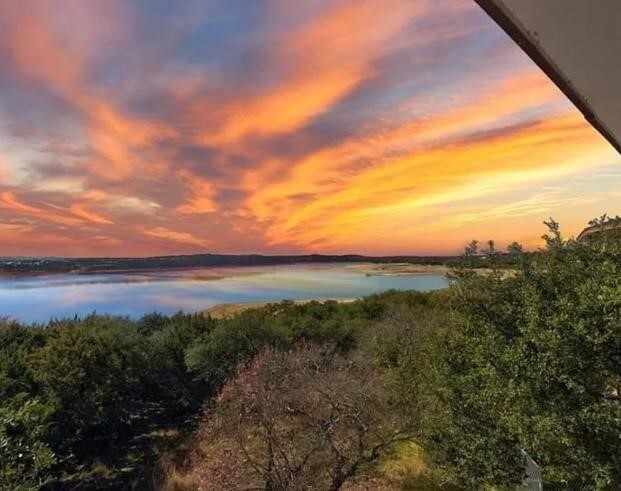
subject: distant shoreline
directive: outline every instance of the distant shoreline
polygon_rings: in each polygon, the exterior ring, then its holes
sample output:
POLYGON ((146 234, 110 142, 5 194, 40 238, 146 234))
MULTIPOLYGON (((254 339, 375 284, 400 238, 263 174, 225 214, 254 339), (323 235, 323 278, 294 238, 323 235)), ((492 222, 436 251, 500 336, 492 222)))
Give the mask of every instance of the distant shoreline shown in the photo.
POLYGON ((332 263, 369 265, 391 263, 396 265, 447 266, 455 256, 374 256, 352 255, 323 255, 319 254, 303 255, 284 255, 276 256, 254 255, 204 254, 198 255, 150 257, 142 258, 13 258, 5 257, 0 259, 0 278, 42 274, 108 274, 118 272, 158 271, 180 269, 213 267, 260 266, 325 264, 332 263))
MULTIPOLYGON (((55 269, 48 270, 40 269, 2 269, 0 264, 0 280, 64 274, 65 275, 94 275, 117 274, 144 274, 164 272, 185 271, 196 269, 227 269, 262 267, 297 266, 330 265, 340 265, 349 271, 353 271, 372 276, 401 276, 435 274, 445 274, 450 270, 447 266, 440 264, 427 264, 400 262, 392 262, 328 261, 323 262, 315 261, 302 262, 253 264, 217 264, 195 265, 167 265, 144 267, 131 267, 119 268, 109 267, 103 268, 55 269)), ((214 274, 212 279, 217 279, 229 276, 226 274, 222 275, 214 274)))
POLYGON ((368 276, 400 276, 423 275, 428 275, 446 274, 450 269, 448 266, 436 264, 395 263, 362 263, 358 264, 345 265, 346 270, 354 271, 365 274, 368 276))
MULTIPOLYGON (((231 316, 248 310, 261 308, 271 304, 277 304, 287 300, 285 298, 281 300, 256 301, 220 303, 202 311, 202 313, 218 319, 231 316)), ((319 302, 321 303, 331 301, 342 303, 351 303, 361 299, 359 297, 336 297, 332 298, 320 298, 316 299, 312 298, 306 299, 289 300, 296 305, 301 305, 312 302, 319 302)))
POLYGON ((10 271, 0 270, 0 280, 5 279, 25 278, 30 277, 45 276, 55 274, 66 274, 66 272, 46 271, 34 270, 36 271, 10 271))

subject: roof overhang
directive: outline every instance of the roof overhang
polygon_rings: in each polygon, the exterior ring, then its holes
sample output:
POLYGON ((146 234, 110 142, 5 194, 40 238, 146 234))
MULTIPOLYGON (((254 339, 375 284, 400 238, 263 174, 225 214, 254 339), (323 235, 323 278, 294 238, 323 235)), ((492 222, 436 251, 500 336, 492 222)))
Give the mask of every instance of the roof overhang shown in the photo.
POLYGON ((475 0, 553 81, 582 113, 592 126, 597 129, 621 154, 621 0, 475 0))

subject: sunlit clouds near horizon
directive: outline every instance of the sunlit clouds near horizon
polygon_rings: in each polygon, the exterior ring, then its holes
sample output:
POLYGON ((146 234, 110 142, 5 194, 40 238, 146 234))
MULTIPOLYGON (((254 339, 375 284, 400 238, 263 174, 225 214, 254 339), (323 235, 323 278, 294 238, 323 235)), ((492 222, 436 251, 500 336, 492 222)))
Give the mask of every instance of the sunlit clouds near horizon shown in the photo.
POLYGON ((471 0, 244 1, 52 0, 0 1, 0 255, 115 256, 210 252, 416 254, 454 254, 471 238, 493 238, 501 245, 517 240, 536 248, 545 218, 555 216, 567 234, 576 234, 588 220, 605 212, 617 215, 621 196, 621 166, 618 155, 544 75, 471 0))

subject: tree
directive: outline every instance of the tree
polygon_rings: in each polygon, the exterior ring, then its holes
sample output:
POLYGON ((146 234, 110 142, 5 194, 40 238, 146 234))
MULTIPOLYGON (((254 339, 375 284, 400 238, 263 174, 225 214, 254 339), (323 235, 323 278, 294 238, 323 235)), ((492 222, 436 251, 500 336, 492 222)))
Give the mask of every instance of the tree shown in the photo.
POLYGON ((145 339, 136 333, 131 324, 121 319, 92 316, 81 322, 61 322, 51 327, 46 344, 29 355, 29 362, 34 376, 46 397, 55 402, 57 409, 54 415, 54 428, 56 447, 63 452, 84 455, 93 455, 130 425, 132 420, 140 410, 145 400, 144 394, 149 389, 150 359, 145 339))
POLYGON ((214 394, 221 386, 235 371, 238 364, 246 361, 256 354, 266 345, 282 345, 286 333, 272 329, 264 310, 250 310, 234 317, 222 319, 217 327, 210 332, 201 340, 187 349, 185 356, 186 364, 196 377, 209 385, 214 394))
POLYGON ((523 246, 519 243, 515 241, 514 241, 507 246, 507 253, 514 255, 523 253, 523 246))
MULTIPOLYGON (((157 317, 149 316, 149 320, 156 319, 156 323, 165 326, 151 332, 148 339, 149 343, 150 363, 152 367, 152 374, 150 378, 155 390, 151 398, 155 402, 168 413, 179 416, 188 411, 197 410, 200 405, 209 392, 209 387, 201 380, 197 380, 194 374, 189 371, 186 364, 185 355, 188 348, 197 344, 201 338, 210 332, 214 324, 213 319, 199 314, 193 315, 177 314, 165 323, 159 321, 157 317)), ((144 326, 145 316, 139 322, 139 332, 144 326)))
POLYGON ((487 256, 495 256, 496 254, 495 241, 491 239, 486 242, 487 247, 483 250, 483 253, 487 256))
POLYGON ((345 352, 354 345, 355 331, 365 325, 360 313, 334 301, 320 302, 310 302, 304 305, 297 305, 290 301, 278 302, 259 309, 251 309, 229 318, 220 319, 216 325, 200 339, 188 347, 185 356, 186 364, 196 377, 209 385, 215 393, 221 386, 235 371, 238 365, 245 362, 254 356, 265 346, 288 348, 300 341, 307 341, 334 344, 339 351, 345 352))
POLYGON ((366 465, 376 460, 386 448, 397 441, 411 438, 411 432, 388 397, 380 374, 366 357, 356 355, 344 357, 329 349, 306 345, 287 352, 268 348, 263 350, 248 364, 241 366, 232 380, 225 385, 214 407, 206 413, 205 420, 198 434, 198 446, 193 466, 203 489, 223 490, 254 489, 282 490, 289 489, 316 489, 337 490, 360 473, 366 465))
POLYGON ((527 256, 517 265, 516 274, 508 277, 496 272, 478 276, 467 270, 456 271, 452 280, 455 301, 443 352, 439 352, 437 372, 444 374, 436 395, 443 405, 430 419, 431 423, 427 436, 427 446, 438 462, 451 471, 461 485, 475 488, 487 484, 509 485, 519 482, 522 472, 520 450, 524 450, 542 467, 544 481, 553 486, 587 489, 618 489, 621 485, 621 404, 619 387, 621 383, 621 239, 613 234, 603 234, 586 243, 563 239, 557 222, 551 219, 548 225, 545 250, 527 256))
POLYGON ((603 229, 608 226, 617 226, 621 225, 621 217, 617 215, 618 216, 611 217, 606 214, 604 214, 598 218, 593 219, 589 221, 589 226, 595 226, 600 227, 603 229))
POLYGON ((472 240, 472 241, 468 243, 465 247, 464 251, 464 255, 467 257, 475 256, 478 252, 478 241, 476 240, 472 240))

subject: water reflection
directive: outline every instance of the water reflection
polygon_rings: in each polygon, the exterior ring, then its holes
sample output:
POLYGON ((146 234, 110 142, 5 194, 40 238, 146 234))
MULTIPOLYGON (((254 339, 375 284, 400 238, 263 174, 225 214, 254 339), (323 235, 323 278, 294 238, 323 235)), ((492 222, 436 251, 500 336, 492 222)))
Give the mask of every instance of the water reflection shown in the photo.
POLYGON ((0 316, 8 316, 27 322, 44 322, 52 318, 83 316, 93 312, 136 317, 154 311, 170 314, 180 310, 191 312, 205 309, 221 303, 255 301, 275 301, 287 299, 358 297, 390 289, 428 290, 446 287, 445 277, 438 275, 396 276, 367 276, 362 273, 346 269, 345 265, 324 264, 259 267, 229 267, 141 272, 129 272, 79 275, 75 274, 0 279, 0 316))

